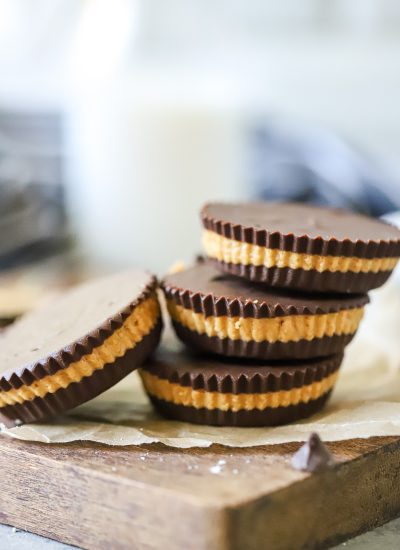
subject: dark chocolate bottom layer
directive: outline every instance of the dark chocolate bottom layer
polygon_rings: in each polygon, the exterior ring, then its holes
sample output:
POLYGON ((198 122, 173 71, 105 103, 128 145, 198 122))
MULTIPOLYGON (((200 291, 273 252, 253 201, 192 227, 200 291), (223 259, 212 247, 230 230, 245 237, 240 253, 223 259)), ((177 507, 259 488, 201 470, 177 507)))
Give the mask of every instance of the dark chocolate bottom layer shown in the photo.
POLYGON ((294 359, 305 359, 328 356, 342 352, 345 347, 353 338, 355 334, 343 335, 327 336, 310 340, 300 340, 297 342, 274 342, 276 343, 236 340, 232 340, 228 338, 210 337, 206 334, 200 334, 185 327, 181 324, 174 321, 173 324, 177 336, 189 347, 206 352, 229 357, 235 357, 259 359, 263 360, 294 359))
POLYGON ((97 370, 90 376, 82 378, 80 382, 71 383, 67 388, 63 388, 53 393, 46 394, 43 398, 38 397, 20 404, 9 405, 0 409, 0 421, 10 428, 19 422, 27 423, 49 419, 92 399, 114 385, 131 372, 139 367, 157 346, 160 340, 162 328, 162 322, 161 317, 151 332, 147 335, 133 348, 128 350, 125 355, 117 359, 114 363, 105 365, 102 369, 97 370))
POLYGON ((227 263, 218 261, 214 259, 210 259, 217 269, 223 272, 232 274, 251 281, 268 285, 268 286, 301 290, 307 292, 357 293, 364 293, 381 286, 386 282, 392 271, 380 271, 376 273, 334 272, 319 272, 315 270, 308 270, 298 269, 257 266, 227 263))
POLYGON ((291 423, 298 420, 306 418, 320 411, 330 397, 331 390, 317 399, 286 407, 269 408, 262 410, 255 409, 251 410, 242 410, 237 412, 225 411, 218 409, 209 410, 204 408, 198 409, 189 406, 179 405, 149 396, 154 406, 158 412, 167 418, 191 423, 220 426, 250 427, 273 426, 291 423))

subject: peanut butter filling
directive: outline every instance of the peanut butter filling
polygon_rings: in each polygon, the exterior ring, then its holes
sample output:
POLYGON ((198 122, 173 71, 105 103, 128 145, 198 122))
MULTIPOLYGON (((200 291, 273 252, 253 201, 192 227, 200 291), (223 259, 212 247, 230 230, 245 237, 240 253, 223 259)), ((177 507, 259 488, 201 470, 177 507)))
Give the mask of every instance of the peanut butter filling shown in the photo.
POLYGON ((114 362, 117 358, 121 357, 130 349, 134 348, 155 326, 160 313, 158 302, 156 296, 152 296, 137 305, 121 327, 116 330, 100 345, 91 352, 67 367, 53 374, 37 380, 32 385, 24 385, 19 388, 0 392, 0 408, 32 400, 38 397, 42 398, 49 393, 53 393, 62 388, 66 388, 74 382, 80 382, 82 378, 91 376, 94 372, 100 370, 106 365, 114 362))
POLYGON ((272 249, 227 238, 207 229, 203 236, 203 245, 208 256, 222 262, 236 264, 283 268, 302 269, 307 271, 314 270, 321 272, 327 271, 331 272, 376 273, 380 271, 392 271, 397 264, 398 258, 374 258, 370 259, 353 257, 335 256, 324 256, 272 249))
POLYGON ((295 405, 317 399, 333 388, 338 375, 337 371, 319 381, 314 382, 299 388, 264 393, 238 394, 204 391, 206 390, 198 390, 162 379, 144 370, 140 370, 140 375, 146 390, 153 397, 178 405, 193 407, 197 409, 205 408, 211 410, 216 409, 237 412, 241 410, 264 410, 268 408, 286 407, 291 405, 295 405))
POLYGON ((364 312, 363 307, 325 314, 313 315, 292 315, 262 319, 224 316, 214 316, 206 317, 203 313, 198 313, 178 305, 172 300, 167 300, 167 305, 171 318, 187 328, 200 334, 205 334, 210 337, 217 337, 221 339, 228 338, 232 340, 236 340, 261 342, 266 341, 272 343, 298 341, 303 339, 310 340, 327 336, 355 334, 364 312))

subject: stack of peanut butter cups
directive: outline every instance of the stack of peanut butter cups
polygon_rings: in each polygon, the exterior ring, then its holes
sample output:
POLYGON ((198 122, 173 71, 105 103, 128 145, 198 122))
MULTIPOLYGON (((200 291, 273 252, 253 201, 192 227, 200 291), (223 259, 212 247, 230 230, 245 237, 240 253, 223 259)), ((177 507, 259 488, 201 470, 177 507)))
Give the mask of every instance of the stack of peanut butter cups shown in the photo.
POLYGON ((367 291, 382 285, 390 275, 400 257, 400 230, 381 221, 348 211, 291 203, 274 203, 260 202, 241 204, 214 203, 206 205, 201 211, 205 257, 193 266, 165 277, 162 283, 169 313, 177 335, 187 349, 165 351, 140 371, 144 386, 156 408, 167 417, 196 423, 232 426, 265 426, 289 423, 319 412, 328 400, 337 379, 345 348, 355 335, 368 301, 367 291))

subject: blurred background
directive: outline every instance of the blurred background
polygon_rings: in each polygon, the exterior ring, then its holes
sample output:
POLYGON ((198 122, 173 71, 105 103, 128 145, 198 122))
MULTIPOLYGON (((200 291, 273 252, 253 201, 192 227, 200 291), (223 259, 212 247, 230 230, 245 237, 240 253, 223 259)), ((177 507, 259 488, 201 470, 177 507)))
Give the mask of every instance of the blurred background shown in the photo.
POLYGON ((4 322, 35 304, 43 292, 91 274, 136 265, 163 274, 176 260, 189 261, 200 251, 199 207, 208 200, 289 199, 342 206, 377 216, 390 213, 394 221, 400 208, 400 3, 396 0, 280 0, 0 0, 0 316, 4 322))

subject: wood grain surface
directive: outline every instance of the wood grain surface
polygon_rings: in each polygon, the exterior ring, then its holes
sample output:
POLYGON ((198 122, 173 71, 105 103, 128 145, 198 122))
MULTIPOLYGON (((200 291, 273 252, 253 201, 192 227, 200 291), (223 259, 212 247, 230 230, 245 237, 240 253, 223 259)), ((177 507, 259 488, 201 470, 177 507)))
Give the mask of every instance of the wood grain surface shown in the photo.
POLYGON ((0 495, 0 522, 85 548, 96 549, 194 549, 199 550, 324 548, 379 525, 400 514, 400 437, 391 437, 333 443, 329 447, 339 462, 336 468, 323 474, 311 475, 292 470, 290 459, 299 444, 290 444, 243 449, 234 449, 217 446, 207 449, 174 449, 159 445, 135 447, 113 447, 88 443, 57 445, 21 442, 3 437, 0 441, 1 490, 0 495))

